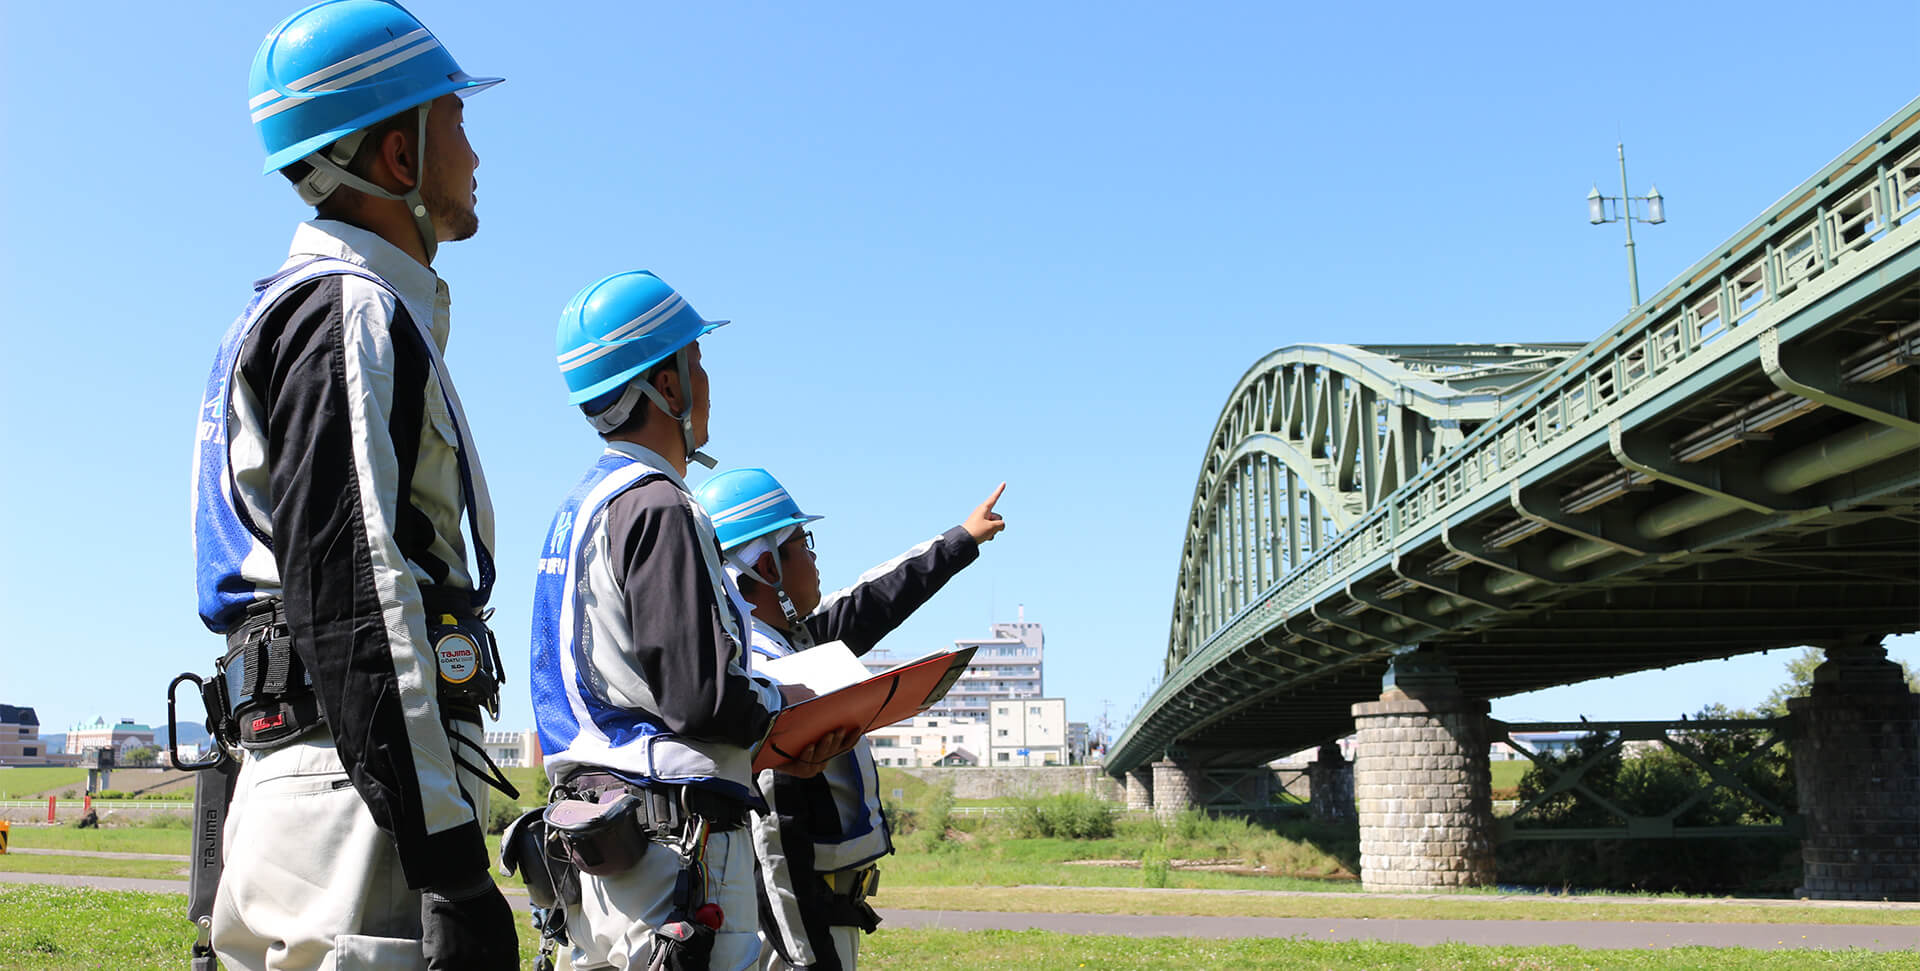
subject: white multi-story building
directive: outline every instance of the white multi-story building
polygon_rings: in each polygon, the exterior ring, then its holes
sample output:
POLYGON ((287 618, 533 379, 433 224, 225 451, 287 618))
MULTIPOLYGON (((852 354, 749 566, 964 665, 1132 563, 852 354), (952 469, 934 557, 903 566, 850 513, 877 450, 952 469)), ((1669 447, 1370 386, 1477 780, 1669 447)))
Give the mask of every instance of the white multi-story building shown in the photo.
POLYGON ((1027 698, 997 699, 989 703, 988 765, 995 767, 1014 766, 1070 765, 1065 698, 1027 698))
POLYGON ((484 749, 495 764, 503 768, 537 767, 544 764, 537 734, 532 731, 511 732, 499 731, 486 731, 484 735, 484 749))
POLYGON ((899 767, 952 766, 976 766, 985 763, 989 725, 981 720, 924 714, 908 720, 868 732, 867 736, 877 765, 899 767))
MULTIPOLYGON (((955 649, 977 648, 969 666, 941 701, 924 712, 929 716, 973 719, 984 723, 988 717, 988 707, 995 699, 1038 698, 1043 694, 1043 664, 1044 636, 1042 624, 1025 621, 1023 607, 1015 623, 992 623, 990 637, 955 640, 955 649)), ((861 657, 862 662, 871 673, 880 673, 908 660, 884 650, 875 650, 861 657)))
POLYGON ((68 754, 81 755, 104 749, 112 750, 117 757, 130 748, 155 746, 155 734, 150 726, 122 718, 118 723, 110 723, 102 716, 91 722, 72 726, 67 733, 65 749, 68 754))
POLYGON ((956 648, 976 647, 976 651, 968 668, 941 702, 929 710, 928 714, 987 719, 989 706, 996 700, 1035 698, 1043 696, 1043 660, 1044 638, 1042 624, 1025 622, 1023 610, 1020 619, 1012 623, 994 623, 988 638, 956 640, 956 648))

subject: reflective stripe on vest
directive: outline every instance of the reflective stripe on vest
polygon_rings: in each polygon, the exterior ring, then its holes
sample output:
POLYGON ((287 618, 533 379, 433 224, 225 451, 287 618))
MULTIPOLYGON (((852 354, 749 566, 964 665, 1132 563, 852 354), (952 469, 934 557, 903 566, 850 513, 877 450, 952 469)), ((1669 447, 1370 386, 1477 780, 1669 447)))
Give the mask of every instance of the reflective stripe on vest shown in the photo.
MULTIPOLYGON (((740 747, 690 740, 666 731, 654 713, 613 704, 591 685, 589 643, 583 635, 590 620, 575 596, 585 585, 585 550, 609 501, 650 478, 664 477, 677 482, 677 476, 626 454, 609 449, 567 497, 549 528, 535 585, 529 678, 539 739, 549 778, 558 779, 574 766, 593 766, 632 777, 704 786, 744 799, 751 799, 751 752, 740 747)), ((720 565, 711 521, 689 495, 685 500, 693 511, 710 582, 729 608, 718 612, 725 632, 733 638, 741 668, 750 669, 750 653, 742 649, 741 601, 720 565)))
MULTIPOLYGON (((805 828, 813 836, 814 870, 821 872, 842 871, 865 865, 891 852, 892 846, 880 799, 879 784, 871 743, 863 737, 852 750, 827 762, 817 778, 827 786, 831 794, 835 819, 819 819, 816 806, 793 807, 789 810, 806 818, 805 828)), ((791 644, 757 617, 752 620, 752 653, 770 659, 794 654, 791 644)), ((774 784, 772 769, 761 776, 762 787, 774 784)))
MULTIPOLYGON (((324 276, 343 275, 359 276, 392 293, 392 288, 379 277, 351 262, 320 256, 256 282, 254 297, 224 335, 206 386, 197 429, 191 498, 199 614, 204 624, 215 633, 224 633, 260 595, 241 569, 248 557, 272 556, 272 540, 237 501, 230 459, 229 426, 232 381, 240 350, 259 319, 293 289, 324 276)), ((495 579, 494 560, 483 538, 483 517, 490 522, 483 474, 470 463, 465 421, 438 350, 421 321, 415 320, 454 424, 456 456, 462 482, 464 514, 472 540, 475 560, 473 603, 476 610, 486 604, 495 579)))

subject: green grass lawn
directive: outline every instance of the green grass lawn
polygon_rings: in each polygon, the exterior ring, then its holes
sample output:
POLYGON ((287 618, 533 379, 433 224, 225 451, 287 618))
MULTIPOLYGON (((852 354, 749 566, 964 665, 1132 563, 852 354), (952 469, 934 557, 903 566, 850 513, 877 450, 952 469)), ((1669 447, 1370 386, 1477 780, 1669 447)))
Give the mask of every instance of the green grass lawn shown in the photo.
MULTIPOLYGON (((1258 969, 1262 971, 1588 971, 1599 968, 1644 971, 1920 971, 1920 955, 1869 952, 1692 948, 1639 951, 1585 951, 1567 947, 1486 947, 1452 944, 1430 947, 1374 942, 1324 942, 1295 939, 1218 940, 1064 935, 1044 932, 907 930, 883 930, 864 941, 861 966, 877 971, 972 971, 976 969, 1202 969, 1258 969)), ((0 885, 0 971, 42 971, 49 968, 157 969, 182 967, 195 936, 184 917, 185 895, 112 892, 53 887, 0 885)), ((520 965, 532 965, 533 934, 522 926, 520 965)))
POLYGON ((85 768, 69 767, 0 767, 0 800, 18 800, 36 797, 49 790, 71 787, 77 791, 85 788, 86 772, 85 768))
POLYGON ((82 830, 68 824, 55 826, 14 824, 11 830, 10 846, 94 852, 188 854, 190 847, 190 834, 184 818, 176 817, 178 823, 170 821, 165 825, 136 825, 118 826, 112 825, 82 830))
MULTIPOLYGON (((1417 900, 1365 894, 1354 879, 1215 872, 1163 865, 1156 876, 1151 866, 1092 866, 1073 861, 1282 860, 1296 875, 1315 866, 1340 869, 1348 848, 1342 831, 1292 823, 1275 830, 1231 819, 1208 819, 1195 815, 1167 823, 1124 819, 1108 839, 1012 838, 1001 823, 967 817, 939 835, 926 828, 899 839, 900 853, 885 860, 877 906, 916 909, 1107 913, 1147 913, 1219 916, 1585 920, 1920 925, 1920 909, 1839 908, 1768 901, 1677 906, 1697 898, 1565 898, 1542 900, 1477 891, 1427 895, 1417 900), (1239 893, 1166 893, 1151 887, 1239 893)), ((190 838, 183 821, 167 824, 80 830, 70 827, 21 826, 13 830, 14 847, 186 855, 190 838)), ((0 857, 0 871, 184 879, 181 862, 15 854, 0 857)), ((489 859, 497 859, 498 836, 489 836, 489 859)))
POLYGON ((1491 787, 1495 793, 1495 798, 1513 798, 1503 792, 1516 789, 1520 781, 1532 767, 1531 759, 1524 759, 1493 761, 1489 763, 1491 771, 1491 787))

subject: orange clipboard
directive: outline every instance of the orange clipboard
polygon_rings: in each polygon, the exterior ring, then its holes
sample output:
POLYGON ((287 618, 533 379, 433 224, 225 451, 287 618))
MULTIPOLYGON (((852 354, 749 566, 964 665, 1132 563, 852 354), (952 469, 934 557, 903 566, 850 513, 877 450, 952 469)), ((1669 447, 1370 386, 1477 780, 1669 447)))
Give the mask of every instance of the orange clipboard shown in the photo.
POLYGON ((756 754, 753 769, 757 772, 791 761, 797 753, 835 729, 854 726, 862 733, 913 717, 940 701, 970 664, 976 645, 954 651, 935 653, 860 681, 782 709, 776 714, 769 733, 756 754))

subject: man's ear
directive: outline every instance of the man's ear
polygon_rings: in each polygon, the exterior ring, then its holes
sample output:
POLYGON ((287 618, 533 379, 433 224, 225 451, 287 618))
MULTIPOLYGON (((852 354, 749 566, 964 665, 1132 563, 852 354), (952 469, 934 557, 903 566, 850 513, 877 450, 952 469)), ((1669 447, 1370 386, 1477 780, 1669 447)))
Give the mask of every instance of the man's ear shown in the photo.
POLYGON ((677 367, 660 369, 651 379, 655 388, 670 407, 673 414, 678 414, 684 410, 684 403, 681 392, 677 367))
POLYGON ((397 186, 399 192, 404 192, 415 187, 417 180, 416 172, 418 157, 411 132, 396 129, 385 132, 378 146, 378 169, 374 182, 388 182, 388 188, 397 186))
POLYGON ((780 576, 780 570, 775 551, 762 552, 754 564, 755 570, 762 578, 776 578, 780 576))

